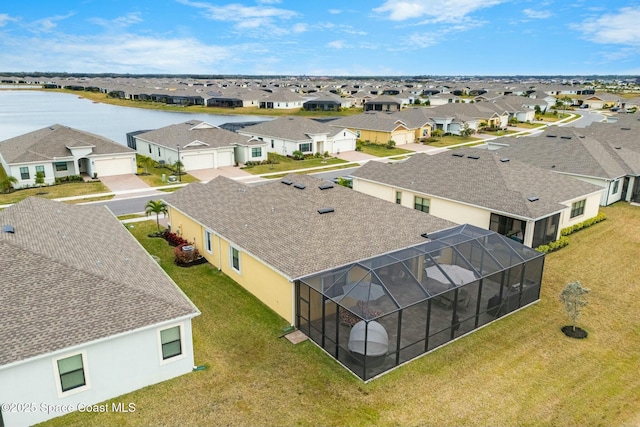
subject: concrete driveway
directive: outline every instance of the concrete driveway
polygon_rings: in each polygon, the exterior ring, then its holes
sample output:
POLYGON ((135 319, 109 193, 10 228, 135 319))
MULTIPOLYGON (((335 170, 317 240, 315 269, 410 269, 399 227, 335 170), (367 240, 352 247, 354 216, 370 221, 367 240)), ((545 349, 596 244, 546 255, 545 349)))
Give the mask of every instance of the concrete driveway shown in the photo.
POLYGON ((243 170, 238 167, 232 166, 226 166, 215 169, 208 169, 194 170, 188 171, 188 173, 203 182, 207 182, 220 175, 231 178, 255 177, 255 175, 249 173, 243 170))
POLYGON ((133 174, 126 174, 124 175, 119 175, 103 177, 100 177, 100 181, 113 192, 117 192, 141 189, 151 188, 148 184, 143 181, 137 176, 133 174))

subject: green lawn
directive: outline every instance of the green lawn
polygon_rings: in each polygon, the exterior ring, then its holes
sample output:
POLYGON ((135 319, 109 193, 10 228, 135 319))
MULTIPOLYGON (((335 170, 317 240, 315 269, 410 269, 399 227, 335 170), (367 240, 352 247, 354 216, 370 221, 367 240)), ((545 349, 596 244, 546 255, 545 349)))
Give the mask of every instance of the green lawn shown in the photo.
POLYGON ((242 169, 249 173, 257 175, 264 174, 282 172, 293 170, 344 164, 348 161, 333 157, 323 158, 310 158, 303 160, 294 160, 288 157, 270 153, 270 158, 275 158, 278 163, 270 164, 265 164, 248 167, 243 167, 242 169))
POLYGON ((49 186, 16 190, 10 193, 4 194, 0 194, 0 204, 7 204, 16 203, 30 196, 37 196, 50 199, 66 197, 111 192, 105 185, 98 181, 94 182, 79 182, 67 183, 49 186))
POLYGON ((359 143, 358 145, 363 153, 379 157, 386 157, 405 154, 414 153, 413 151, 408 150, 396 147, 391 148, 387 148, 385 144, 378 144, 368 143, 370 144, 363 143, 359 143))
POLYGON ((441 137, 432 137, 427 140, 429 146, 438 147, 445 147, 465 143, 477 141, 478 142, 482 142, 481 138, 470 137, 466 137, 455 135, 448 135, 441 137))
POLYGON ((295 346, 278 337, 286 323, 231 280, 207 264, 182 270, 171 262, 172 250, 163 240, 145 237, 156 228, 153 221, 135 224, 131 230, 149 252, 159 256, 164 269, 203 312, 193 323, 196 364, 208 368, 113 399, 113 402, 135 402, 135 413, 74 413, 47 422, 49 426, 167 425, 196 426, 208 425, 369 426, 437 425, 443 426, 615 426, 640 424, 640 318, 637 314, 640 288, 637 284, 637 256, 640 245, 640 208, 621 203, 602 209, 610 219, 569 236, 570 246, 547 256, 540 302, 498 321, 364 385, 309 341, 295 346), (590 332, 586 341, 567 338, 559 329, 568 322, 558 296, 565 284, 576 279, 591 290, 590 301, 578 324, 590 332))
MULTIPOLYGON (((169 167, 158 167, 155 161, 148 157, 136 154, 138 169, 138 177, 152 187, 163 186, 171 184, 167 180, 170 175, 176 175, 176 170, 169 167), (165 176, 165 181, 161 180, 163 175, 165 176)), ((198 179, 182 171, 181 180, 180 182, 187 183, 198 181, 198 179)))

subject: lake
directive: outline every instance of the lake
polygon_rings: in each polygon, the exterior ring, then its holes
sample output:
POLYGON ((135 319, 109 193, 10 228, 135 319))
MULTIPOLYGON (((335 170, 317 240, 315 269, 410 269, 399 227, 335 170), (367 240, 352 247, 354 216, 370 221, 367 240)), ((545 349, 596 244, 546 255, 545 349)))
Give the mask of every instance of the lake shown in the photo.
POLYGON ((205 121, 218 126, 227 123, 261 121, 270 120, 272 117, 241 115, 225 115, 170 112, 118 106, 100 103, 81 98, 76 95, 54 92, 15 90, 0 90, 0 141, 8 139, 56 124, 63 125, 80 130, 90 132, 105 137, 126 146, 126 134, 133 131, 144 130, 151 130, 193 119, 205 121))

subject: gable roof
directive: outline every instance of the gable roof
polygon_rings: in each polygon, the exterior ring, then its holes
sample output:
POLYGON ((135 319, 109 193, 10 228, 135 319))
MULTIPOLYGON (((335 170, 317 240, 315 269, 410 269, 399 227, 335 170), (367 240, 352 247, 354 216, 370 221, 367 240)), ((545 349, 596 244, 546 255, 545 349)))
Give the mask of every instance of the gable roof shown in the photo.
POLYGON ((453 151, 449 150, 433 155, 421 153, 415 155, 403 162, 392 164, 377 162, 369 162, 351 174, 355 177, 381 183, 431 196, 447 199, 529 219, 538 219, 568 208, 561 203, 570 200, 600 191, 600 187, 567 177, 562 176, 513 160, 508 160, 489 151, 470 148, 464 148, 453 151), (528 201, 532 197, 538 198, 535 202, 528 201))
POLYGON ((346 116, 327 122, 329 126, 344 128, 368 130, 387 132, 392 132, 399 128, 411 129, 404 121, 394 114, 390 113, 368 113, 370 112, 350 116, 346 116))
POLYGON ((0 142, 0 153, 7 163, 21 163, 39 161, 53 161, 73 157, 68 147, 91 147, 93 152, 85 157, 121 153, 134 153, 132 149, 100 136, 87 132, 64 126, 60 123, 0 142))
POLYGON ((229 131, 199 120, 191 120, 184 122, 171 125, 154 130, 137 134, 135 138, 140 139, 173 149, 179 144, 181 149, 201 149, 207 146, 211 148, 233 147, 238 144, 246 145, 249 138, 235 132, 229 131))
POLYGON ((0 317, 2 325, 0 329, 0 366, 121 333, 187 316, 194 317, 199 311, 106 207, 71 205, 40 198, 30 197, 0 212, 0 224, 13 226, 14 233, 0 232, 0 263, 3 302, 0 306, 0 317))
POLYGON ((265 121, 239 130, 239 133, 246 135, 257 136, 268 138, 275 138, 294 141, 305 141, 309 140, 311 135, 325 134, 329 136, 335 136, 343 127, 339 130, 327 124, 308 118, 288 116, 284 116, 269 121, 265 121))
POLYGON ((193 183, 165 197, 167 203, 279 271, 291 280, 376 255, 423 242, 421 234, 449 228, 456 224, 419 211, 394 204, 337 185, 323 190, 318 187, 328 182, 311 176, 290 174, 284 179, 255 186, 249 186, 221 176, 205 184, 193 183), (284 184, 285 180, 303 185, 304 189, 284 184), (334 208, 332 212, 321 214, 317 211, 323 208, 334 208))

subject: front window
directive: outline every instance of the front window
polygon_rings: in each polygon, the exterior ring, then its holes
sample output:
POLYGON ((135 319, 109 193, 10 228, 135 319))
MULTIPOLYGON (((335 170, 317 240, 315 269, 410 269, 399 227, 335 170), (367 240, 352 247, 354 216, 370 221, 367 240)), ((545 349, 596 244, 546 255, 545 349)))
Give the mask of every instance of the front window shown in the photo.
POLYGON ((299 150, 304 153, 312 152, 312 143, 303 143, 299 144, 299 150))
POLYGON ((582 200, 572 204, 571 215, 570 213, 570 218, 574 218, 575 217, 583 214, 586 202, 586 200, 582 200))
POLYGON ((42 176, 45 177, 46 177, 45 172, 44 166, 37 166, 35 167, 36 173, 41 172, 42 172, 42 176))
POLYGON ((400 191, 396 191, 396 204, 401 204, 402 192, 400 191))
POLYGON ((261 157, 262 155, 262 148, 260 147, 252 147, 251 152, 251 154, 252 158, 261 157))
POLYGON ((22 180, 26 180, 30 179, 30 176, 28 167, 20 167, 20 171, 21 177, 22 180))
POLYGON ((87 385, 86 384, 82 354, 78 354, 73 356, 57 360, 58 374, 59 374, 61 389, 64 392, 87 385))
POLYGON ((181 337, 180 326, 176 326, 171 328, 160 331, 162 350, 162 356, 163 360, 165 360, 182 354, 181 341, 181 337))
POLYGON ((231 247, 230 251, 231 261, 230 259, 232 268, 238 272, 240 272, 240 253, 238 249, 233 247, 231 247))
POLYGON ((415 198, 414 209, 422 211, 426 213, 429 213, 430 201, 430 199, 426 198, 418 197, 416 196, 415 198))
POLYGON ((616 194, 618 192, 619 186, 619 180, 616 180, 614 183, 612 190, 612 194, 616 194))
POLYGON ((68 169, 67 163, 65 162, 55 162, 54 165, 56 171, 67 171, 68 169))

